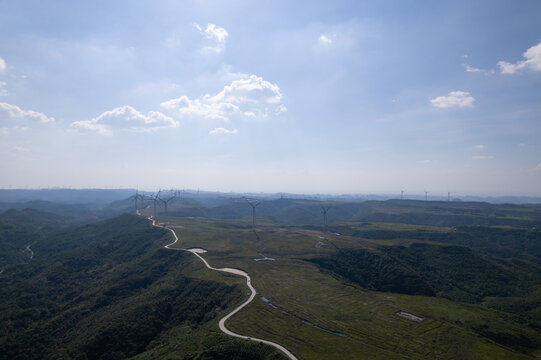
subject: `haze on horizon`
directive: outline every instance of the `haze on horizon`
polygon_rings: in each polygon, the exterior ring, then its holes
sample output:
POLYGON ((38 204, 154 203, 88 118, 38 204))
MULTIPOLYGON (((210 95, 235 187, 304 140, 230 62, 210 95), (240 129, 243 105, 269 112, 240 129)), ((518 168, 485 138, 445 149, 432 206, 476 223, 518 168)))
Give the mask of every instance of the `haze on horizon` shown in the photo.
POLYGON ((541 51, 540 2, 531 0, 518 2, 500 1, 409 2, 389 1, 312 1, 308 3, 281 1, 107 1, 85 2, 55 1, 0 1, 0 187, 147 188, 169 187, 242 192, 349 193, 422 193, 426 189, 432 194, 541 195, 541 51))

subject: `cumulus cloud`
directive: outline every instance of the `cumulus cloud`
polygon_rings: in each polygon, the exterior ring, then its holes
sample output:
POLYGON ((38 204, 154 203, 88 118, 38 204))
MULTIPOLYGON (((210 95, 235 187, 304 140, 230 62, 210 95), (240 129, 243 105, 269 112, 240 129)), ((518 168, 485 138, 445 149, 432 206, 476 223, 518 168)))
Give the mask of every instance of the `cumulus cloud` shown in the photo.
POLYGON ((42 113, 36 111, 30 110, 24 110, 15 105, 7 103, 0 103, 0 122, 4 123, 7 122, 14 121, 18 123, 22 121, 34 122, 43 123, 52 123, 56 121, 53 117, 49 117, 42 113))
POLYGON ((523 55, 524 60, 518 61, 515 63, 511 63, 504 61, 499 61, 498 65, 502 74, 513 74, 519 71, 524 70, 541 71, 541 41, 538 44, 531 47, 524 52, 523 55))
POLYGON ((207 24, 207 26, 204 30, 199 24, 195 23, 194 26, 205 38, 216 43, 212 46, 205 47, 205 49, 212 50, 216 52, 220 52, 226 49, 225 48, 226 38, 228 37, 228 33, 226 29, 215 25, 216 24, 207 24))
POLYGON ((333 40, 329 37, 323 34, 319 36, 318 40, 321 44, 325 44, 328 45, 332 44, 333 40))
POLYGON ((481 73, 487 75, 491 75, 495 73, 495 71, 494 69, 490 69, 490 70, 473 67, 467 64, 463 64, 461 65, 465 68, 466 72, 473 73, 481 73))
POLYGON ((479 150, 485 149, 485 146, 481 144, 477 144, 479 145, 475 145, 474 148, 477 149, 481 149, 479 150))
POLYGON ((245 79, 235 80, 229 85, 224 87, 222 91, 208 100, 213 102, 220 101, 224 101, 236 103, 244 103, 248 102, 255 103, 264 103, 275 104, 280 102, 282 95, 278 86, 267 81, 262 78, 252 74, 249 78, 245 79))
POLYGON ((482 72, 483 70, 478 68, 472 67, 466 64, 464 64, 466 71, 467 72, 482 72))
POLYGON ((209 134, 214 135, 230 135, 237 134, 239 130, 235 129, 231 130, 224 128, 218 127, 220 128, 215 128, 209 132, 209 134))
POLYGON ((1 72, 5 71, 7 66, 6 67, 6 63, 4 59, 0 57, 0 72, 1 72))
POLYGON ((176 110, 182 115, 198 117, 208 119, 218 119, 226 121, 229 121, 229 117, 233 114, 239 112, 239 107, 229 102, 209 101, 206 99, 196 99, 192 100, 185 96, 181 96, 181 97, 160 103, 162 107, 169 110, 176 110))
POLYGON ((247 118, 265 118, 272 114, 279 114, 287 111, 286 107, 280 103, 282 96, 279 86, 269 82, 255 75, 252 75, 247 78, 238 80, 233 80, 230 85, 226 85, 223 90, 213 96, 208 94, 195 99, 191 99, 185 96, 163 102, 160 107, 172 111, 183 116, 202 119, 207 119, 229 121, 231 117, 235 116, 247 118))
POLYGON ((434 107, 443 108, 459 107, 460 108, 468 107, 472 107, 475 100, 470 94, 469 92, 459 91, 452 91, 446 96, 441 96, 430 100, 434 107))
MULTIPOLYGON (((209 39, 211 39, 217 41, 221 43, 225 42, 226 39, 228 35, 228 33, 225 28, 219 27, 214 24, 208 24, 207 27, 203 32, 205 36, 209 39)), ((199 30, 201 31, 202 30, 199 26, 199 30)))
POLYGON ((150 111, 145 115, 130 106, 122 106, 109 111, 106 111, 97 117, 90 120, 77 121, 71 124, 70 128, 74 130, 85 131, 94 131, 104 136, 111 136, 113 133, 113 129, 126 129, 134 131, 155 131, 161 129, 179 127, 178 122, 160 112, 154 111, 150 111))
POLYGON ((110 128, 106 125, 100 124, 94 120, 90 120, 76 121, 70 125, 70 129, 80 131, 94 131, 98 133, 103 136, 112 136, 112 132, 110 128))

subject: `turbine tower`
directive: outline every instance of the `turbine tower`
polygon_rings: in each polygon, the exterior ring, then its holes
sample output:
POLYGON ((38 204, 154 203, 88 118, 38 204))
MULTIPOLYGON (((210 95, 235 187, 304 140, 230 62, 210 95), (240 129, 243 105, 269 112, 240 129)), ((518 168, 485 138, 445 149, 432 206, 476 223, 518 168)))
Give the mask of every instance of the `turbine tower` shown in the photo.
POLYGON ((159 190, 157 194, 154 196, 151 195, 151 196, 153 203, 153 212, 154 220, 156 217, 156 204, 161 190, 159 190))
POLYGON ((327 213, 330 208, 330 206, 324 207, 322 204, 321 206, 323 217, 323 225, 324 233, 325 235, 328 231, 327 218, 327 213))
POLYGON ((140 194, 141 205, 141 209, 144 209, 144 201, 148 199, 149 197, 147 195, 143 194, 141 196, 140 194))
POLYGON ((144 194, 139 194, 137 188, 136 193, 134 197, 135 209, 136 213, 138 209, 143 209, 143 203, 145 196, 144 194), (141 204, 140 208, 138 208, 138 200, 140 200, 141 204))
POLYGON ((450 194, 452 193, 448 192, 448 200, 446 201, 450 202, 450 194))
POLYGON ((256 211, 256 207, 262 202, 258 201, 251 201, 248 199, 245 200, 250 204, 251 208, 252 206, 253 214, 253 219, 252 226, 254 231, 255 231, 255 227, 256 211))
POLYGON ((401 200, 403 200, 403 195, 405 191, 406 190, 400 190, 401 194, 401 200))
POLYGON ((427 201, 427 197, 428 191, 425 190, 424 193, 425 191, 425 201, 427 201))
POLYGON ((171 196, 173 197, 170 197, 166 199, 158 198, 164 205, 165 213, 167 213, 168 203, 174 199, 175 199, 175 196, 171 196))
POLYGON ((138 208, 137 204, 139 197, 138 191, 137 189, 134 197, 135 210, 137 213, 138 208))

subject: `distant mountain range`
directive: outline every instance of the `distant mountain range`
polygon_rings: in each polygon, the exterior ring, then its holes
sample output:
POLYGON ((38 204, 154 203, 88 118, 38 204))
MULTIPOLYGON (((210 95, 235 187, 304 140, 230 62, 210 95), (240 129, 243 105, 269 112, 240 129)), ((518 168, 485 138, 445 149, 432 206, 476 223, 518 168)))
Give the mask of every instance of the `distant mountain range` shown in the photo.
POLYGON ((13 203, 17 203, 38 200, 70 204, 104 204, 131 196, 135 191, 135 189, 0 189, 0 202, 13 203))
MULTIPOLYGON (((103 205, 135 195, 136 189, 84 189, 54 188, 52 189, 0 189, 0 203, 20 203, 38 200, 69 204, 96 204, 103 205)), ((246 197, 262 199, 278 199, 282 198, 314 200, 355 202, 371 200, 382 200, 399 199, 401 194, 342 194, 338 195, 328 194, 313 194, 248 192, 244 193, 229 193, 192 190, 183 190, 182 193, 187 197, 195 197, 201 200, 206 199, 211 202, 218 198, 224 199, 229 198, 246 197)), ((453 195, 451 201, 484 202, 499 204, 541 204, 541 197, 537 196, 479 196, 469 195, 459 196, 453 195)), ((403 197, 407 200, 425 200, 425 194, 408 194, 403 197)), ((428 201, 447 201, 447 196, 428 195, 428 201)), ((140 191, 140 193, 150 194, 150 191, 140 191)))
MULTIPOLYGON (((321 206, 329 207, 328 224, 352 221, 379 222, 396 222, 412 224, 440 226, 515 226, 524 228, 541 227, 541 220, 538 215, 541 204, 512 204, 508 202, 503 204, 474 201, 398 200, 356 200, 352 197, 347 200, 328 198, 323 199, 278 197, 268 195, 257 197, 261 203, 257 208, 257 217, 266 221, 275 221, 291 225, 321 226, 322 221, 321 206)), ((126 190, 70 190, 65 192, 59 190, 60 199, 53 201, 37 199, 19 202, 2 202, 0 196, 0 213, 12 209, 34 209, 63 216, 67 222, 76 225, 110 218, 123 213, 135 211, 135 191, 126 190), (95 198, 104 201, 111 198, 110 202, 95 202, 95 198), (74 202, 68 202, 71 193, 74 202), (97 197, 90 198, 94 191, 97 197)), ((201 192, 186 192, 176 197, 171 197, 168 206, 167 215, 182 217, 197 217, 215 219, 233 219, 252 218, 252 209, 244 197, 237 194, 232 194, 201 192)), ((24 198, 33 195, 37 197, 43 194, 52 199, 55 190, 4 190, 4 195, 12 191, 11 199, 24 198), (29 191, 22 196, 16 197, 17 191, 29 191)), ((153 203, 148 196, 144 204, 148 215, 153 211, 153 203)), ((164 205, 157 201, 157 214, 163 215, 165 211, 164 205)))

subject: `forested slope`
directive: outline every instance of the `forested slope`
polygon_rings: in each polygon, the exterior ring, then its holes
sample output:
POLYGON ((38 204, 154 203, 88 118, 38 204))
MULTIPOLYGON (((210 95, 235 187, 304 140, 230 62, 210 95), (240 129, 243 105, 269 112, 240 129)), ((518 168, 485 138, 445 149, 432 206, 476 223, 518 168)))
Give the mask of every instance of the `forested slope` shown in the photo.
MULTIPOLYGON (((193 262, 193 254, 163 249, 163 245, 171 241, 170 234, 165 230, 152 227, 146 219, 131 215, 125 215, 103 222, 74 228, 40 231, 39 220, 32 226, 25 224, 24 214, 8 214, 3 224, 8 227, 0 238, 0 246, 18 248, 32 240, 35 258, 5 263, 0 279, 0 359, 123 359, 139 355, 170 342, 169 335, 185 327, 187 333, 199 334, 198 329, 210 323, 222 310, 242 299, 244 293, 239 287, 189 277, 181 271, 193 262)), ((188 358, 223 359, 231 358, 258 359, 281 358, 274 350, 253 344, 239 346, 238 341, 216 333, 205 333, 214 340, 203 347, 198 339, 183 338, 186 343, 200 344, 183 350, 171 345, 169 357, 181 359, 188 358)))

